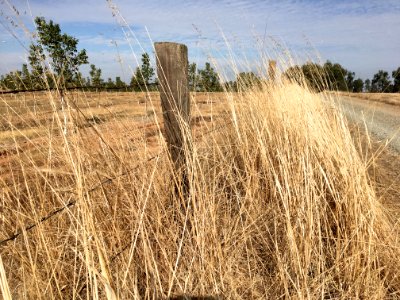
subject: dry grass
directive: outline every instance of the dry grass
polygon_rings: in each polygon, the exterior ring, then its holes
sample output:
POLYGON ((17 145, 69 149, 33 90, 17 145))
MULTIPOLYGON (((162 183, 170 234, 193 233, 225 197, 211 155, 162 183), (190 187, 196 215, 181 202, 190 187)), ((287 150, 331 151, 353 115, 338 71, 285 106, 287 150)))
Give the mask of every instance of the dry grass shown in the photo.
MULTIPOLYGON (((113 122, 131 124, 134 128, 153 121, 156 118, 161 119, 161 107, 158 93, 150 92, 147 97, 145 93, 109 92, 90 93, 76 92, 70 92, 67 97, 70 102, 71 110, 67 113, 72 115, 69 121, 75 122, 71 126, 90 127, 94 124, 109 124, 113 122)), ((14 144, 14 140, 22 141, 31 140, 36 137, 43 137, 43 129, 48 129, 57 117, 63 121, 63 113, 60 102, 55 93, 21 93, 19 94, 8 94, 0 96, 0 145, 14 144)), ((220 111, 225 98, 223 94, 194 93, 192 97, 197 106, 193 113, 193 119, 197 121, 199 117, 209 118, 215 110, 220 111)), ((57 126, 53 126, 56 132, 58 130, 57 126)))
MULTIPOLYGON (((177 179, 165 149, 157 105, 150 121, 140 105, 132 107, 130 101, 117 105, 118 99, 99 97, 99 101, 112 102, 108 109, 91 105, 79 112, 71 103, 66 124, 62 112, 53 113, 42 120, 33 114, 30 120, 18 112, 2 114, 3 122, 12 128, 47 128, 38 138, 11 135, 7 142, 14 151, 1 164, 7 175, 0 178, 1 224, 0 241, 17 232, 22 232, 16 239, 0 245, 0 250, 5 272, 0 269, 1 287, 16 299, 109 299, 166 298, 181 295, 211 296, 230 299, 283 298, 308 299, 379 299, 400 297, 400 252, 396 222, 385 213, 368 176, 368 160, 360 158, 342 115, 321 97, 294 85, 286 83, 275 87, 265 85, 262 90, 236 94, 224 93, 213 105, 199 97, 193 113, 198 121, 205 115, 208 122, 198 122, 191 140, 194 151, 187 161, 190 194, 187 199, 176 188, 177 179), (55 208, 67 207, 30 230, 23 230, 27 224, 35 224, 55 208), (87 119, 94 115, 105 121, 90 123, 87 119), (67 134, 63 134, 65 123, 68 127, 67 134)), ((91 103, 90 95, 79 95, 74 102, 91 103)), ((57 101, 55 96, 53 107, 57 110, 57 101)), ((155 93, 151 102, 157 103, 155 93)))
POLYGON ((347 96, 359 99, 367 100, 377 102, 384 103, 392 105, 400 106, 400 93, 355 93, 339 92, 340 95, 347 96))

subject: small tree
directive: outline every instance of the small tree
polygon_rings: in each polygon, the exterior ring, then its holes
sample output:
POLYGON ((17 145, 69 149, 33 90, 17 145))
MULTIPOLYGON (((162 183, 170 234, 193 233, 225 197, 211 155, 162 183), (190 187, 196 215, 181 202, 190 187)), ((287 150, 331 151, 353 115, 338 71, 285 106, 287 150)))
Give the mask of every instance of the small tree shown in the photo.
POLYGON ((236 90, 250 88, 255 86, 259 86, 261 82, 261 80, 255 73, 251 72, 242 72, 238 74, 236 80, 236 90))
POLYGON ((19 88, 19 84, 20 80, 17 78, 16 73, 17 72, 11 72, 4 75, 2 75, 1 80, 2 89, 9 90, 16 90, 19 88))
POLYGON ((390 84, 391 84, 388 72, 387 72, 383 70, 379 70, 378 73, 375 74, 371 82, 371 88, 372 92, 390 92, 390 84))
POLYGON ((126 83, 122 81, 120 77, 116 77, 115 83, 115 87, 118 88, 124 88, 126 87, 126 83))
POLYGON ((359 78, 355 80, 354 81, 352 85, 353 86, 352 91, 356 93, 359 93, 363 91, 364 83, 362 79, 359 78))
POLYGON ((398 69, 393 71, 392 73, 393 83, 393 92, 400 92, 400 66, 398 69))
POLYGON ((222 91, 222 87, 220 83, 218 75, 211 66, 209 62, 206 62, 204 70, 198 70, 200 81, 201 90, 204 91, 211 92, 215 92, 222 91))
POLYGON ((354 79, 354 73, 350 72, 337 63, 333 64, 329 61, 327 61, 324 65, 324 73, 326 74, 327 78, 326 77, 329 90, 333 90, 346 91, 351 90, 351 86, 354 79))
POLYGON ((46 57, 45 57, 43 49, 40 45, 31 44, 30 46, 28 59, 32 72, 31 70, 32 85, 36 88, 46 88, 46 83, 45 85, 46 77, 46 73, 48 73, 48 70, 45 70, 44 66, 46 57))
POLYGON ((33 87, 31 80, 31 76, 29 71, 28 66, 27 64, 23 64, 22 67, 22 81, 24 85, 24 88, 28 90, 32 89, 33 87))
POLYGON ((310 62, 308 62, 302 66, 302 72, 304 75, 305 80, 309 88, 314 91, 319 92, 327 88, 327 78, 326 71, 324 67, 316 63, 310 62))
POLYGON ((131 79, 130 83, 130 87, 132 87, 134 91, 142 91, 144 88, 144 83, 143 78, 141 74, 140 68, 138 67, 137 67, 134 74, 131 79))
POLYGON ((142 60, 141 58, 142 63, 140 67, 137 67, 134 75, 131 80, 130 85, 135 91, 139 91, 144 90, 149 86, 154 76, 154 68, 151 67, 150 62, 150 58, 148 53, 143 53, 142 56, 142 60))
POLYGON ((188 71, 189 87, 191 91, 197 91, 199 79, 199 75, 197 73, 197 67, 196 63, 192 63, 188 65, 188 71))
POLYGON ((74 87, 83 87, 87 85, 88 84, 86 80, 83 76, 81 72, 77 72, 74 76, 73 79, 73 83, 74 87))
POLYGON ((103 80, 101 77, 102 71, 99 67, 98 70, 94 64, 91 64, 90 67, 89 76, 90 74, 90 81, 91 85, 97 88, 101 87, 103 84, 103 80))
POLYGON ((355 74, 356 73, 352 72, 346 70, 347 72, 346 76, 345 80, 346 78, 346 82, 347 90, 349 91, 353 91, 354 89, 354 78, 355 74))
POLYGON ((60 87, 64 87, 73 81, 74 74, 78 71, 80 65, 88 63, 88 57, 85 50, 78 51, 77 49, 78 39, 61 32, 60 26, 51 20, 47 23, 43 17, 36 17, 35 21, 37 32, 37 39, 38 43, 30 45, 29 61, 35 76, 45 75, 48 68, 55 73, 57 82, 60 87), (50 61, 50 66, 45 67, 46 52, 50 61))
POLYGON ((12 71, 6 74, 1 76, 1 85, 3 89, 10 90, 24 90, 29 89, 29 86, 27 86, 29 78, 29 72, 27 72, 26 68, 26 64, 24 64, 21 72, 20 70, 12 71))
POLYGON ((283 78, 290 81, 291 82, 300 85, 304 82, 301 66, 297 65, 296 65, 288 68, 283 74, 283 78))
POLYGON ((105 85, 107 89, 108 88, 110 89, 115 88, 115 84, 113 80, 111 79, 113 78, 108 78, 108 79, 105 85))
POLYGON ((150 58, 148 53, 144 53, 143 55, 142 53, 142 59, 141 74, 143 81, 146 86, 150 84, 152 79, 154 76, 154 68, 151 67, 150 62, 150 58))

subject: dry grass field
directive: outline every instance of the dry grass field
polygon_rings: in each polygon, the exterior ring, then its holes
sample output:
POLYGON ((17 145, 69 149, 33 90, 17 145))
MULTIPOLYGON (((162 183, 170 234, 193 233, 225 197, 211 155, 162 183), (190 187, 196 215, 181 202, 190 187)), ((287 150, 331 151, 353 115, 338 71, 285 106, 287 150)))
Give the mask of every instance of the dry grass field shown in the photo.
MULTIPOLYGON (((384 205, 388 187, 376 180, 371 169, 379 159, 373 153, 381 148, 355 138, 340 112, 321 97, 289 82, 274 86, 266 85, 260 90, 249 90, 243 93, 192 94, 192 136, 187 138, 193 149, 193 154, 185 159, 188 168, 189 196, 179 190, 179 180, 166 151, 158 94, 108 93, 68 93, 63 108, 58 95, 49 93, 0 96, 0 229, 0 287, 4 299, 184 299, 188 297, 210 296, 216 299, 385 299, 400 299, 400 248, 397 216, 384 205)), ((324 95, 333 103, 334 95, 324 95)))
MULTIPOLYGON (((95 124, 101 127, 102 124, 123 123, 128 126, 133 126, 134 130, 150 123, 154 123, 156 119, 162 120, 159 94, 155 92, 146 93, 110 92, 69 92, 66 97, 69 102, 70 109, 67 113, 72 117, 68 122, 79 127, 90 127, 95 124)), ((43 137, 43 133, 48 131, 50 123, 58 118, 63 119, 63 114, 61 103, 55 93, 45 92, 33 93, 7 94, 0 96, 1 131, 0 142, 3 146, 7 144, 13 144, 15 140, 31 140, 36 137, 43 137)), ((193 105, 193 119, 198 123, 200 115, 208 118, 212 115, 216 115, 212 110, 220 110, 222 103, 225 99, 224 95, 217 93, 213 94, 197 93, 192 95, 193 105)))
POLYGON ((352 97, 359 99, 361 99, 378 102, 384 103, 392 105, 400 106, 400 93, 353 93, 339 92, 339 95, 342 95, 352 97))

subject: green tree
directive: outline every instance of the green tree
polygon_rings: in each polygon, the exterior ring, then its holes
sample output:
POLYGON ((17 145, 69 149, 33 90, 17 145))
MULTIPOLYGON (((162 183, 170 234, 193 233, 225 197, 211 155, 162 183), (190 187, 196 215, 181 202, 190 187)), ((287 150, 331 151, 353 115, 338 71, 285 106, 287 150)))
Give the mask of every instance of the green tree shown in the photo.
POLYGON ((371 82, 371 91, 374 92, 390 92, 390 85, 391 83, 390 78, 388 72, 383 70, 379 70, 378 73, 375 74, 371 82))
POLYGON ((353 92, 358 93, 359 93, 363 91, 364 83, 362 79, 359 78, 355 80, 354 81, 352 84, 353 88, 352 89, 353 92))
POLYGON ((324 68, 320 65, 312 62, 308 62, 301 66, 296 65, 288 68, 283 75, 284 77, 292 82, 299 84, 301 86, 305 86, 314 91, 322 91, 326 86, 326 79, 325 72, 324 68))
POLYGON ((93 64, 91 64, 90 67, 89 76, 90 74, 90 81, 91 85, 97 88, 100 88, 103 84, 103 79, 101 78, 102 70, 99 68, 95 68, 97 67, 93 64))
POLYGON ((296 65, 288 68, 283 74, 283 78, 284 78, 290 81, 299 85, 302 85, 304 82, 304 74, 302 74, 302 71, 301 66, 297 65, 296 65))
POLYGON ((196 63, 192 63, 188 65, 188 73, 189 87, 191 91, 197 91, 198 87, 199 80, 199 76, 197 73, 197 67, 196 63))
POLYGON ((81 72, 76 72, 78 73, 74 74, 73 80, 72 80, 74 88, 75 87, 83 87, 87 85, 86 79, 83 76, 81 72))
POLYGON ((46 57, 43 50, 42 46, 34 44, 30 45, 28 60, 32 71, 31 72, 31 76, 32 84, 34 88, 46 88, 46 80, 47 78, 46 73, 48 74, 49 73, 48 69, 45 68, 45 61, 46 57))
POLYGON ((116 77, 115 82, 115 87, 118 88, 124 88, 126 87, 126 83, 122 81, 120 77, 116 77))
POLYGON ((352 72, 345 70, 347 71, 346 78, 346 86, 348 91, 353 91, 354 89, 354 78, 355 74, 356 73, 352 72))
POLYGON ((130 83, 130 87, 132 87, 134 91, 143 91, 144 89, 145 84, 142 77, 140 68, 138 67, 137 67, 134 74, 131 79, 130 83))
POLYGON ((19 86, 19 81, 20 81, 17 76, 17 73, 15 72, 10 72, 1 76, 1 85, 2 89, 9 90, 17 90, 19 86))
POLYGON ((324 65, 324 71, 326 75, 327 84, 330 91, 331 90, 348 91, 351 87, 352 82, 354 79, 354 73, 352 73, 348 71, 339 64, 337 63, 333 64, 329 61, 327 61, 324 65))
POLYGON ((224 89, 227 91, 233 92, 237 92, 237 87, 236 80, 231 80, 224 83, 224 89))
POLYGON ((135 91, 139 91, 147 89, 151 83, 152 80, 154 76, 154 68, 151 67, 150 62, 150 58, 148 53, 143 53, 142 55, 141 62, 142 62, 141 66, 136 68, 135 72, 131 80, 130 85, 135 91))
POLYGON ((28 88, 25 84, 24 72, 24 68, 23 67, 23 71, 18 70, 14 71, 12 71, 6 74, 1 76, 1 87, 2 89, 11 90, 25 90, 28 88))
POLYGON ((6 76, 2 75, 0 77, 0 90, 5 90, 7 89, 5 85, 5 77, 6 76))
POLYGON ((393 92, 400 92, 400 67, 398 68, 392 72, 393 84, 393 92))
POLYGON ((235 90, 246 89, 251 88, 255 86, 259 86, 261 82, 261 80, 255 73, 251 72, 242 72, 237 75, 235 84, 236 86, 235 90))
MULTIPOLYGON (((286 78, 301 85, 307 84, 306 85, 313 90, 317 91, 321 91, 325 89, 331 90, 348 91, 353 91, 355 82, 354 78, 356 73, 347 70, 338 63, 333 63, 328 60, 323 66, 315 63, 309 62, 301 66, 293 66, 287 69, 284 75, 286 78)), ((360 81, 358 81, 356 89, 359 89, 360 81)))
POLYGON ((22 81, 25 89, 30 90, 34 88, 32 84, 31 77, 27 64, 23 64, 22 67, 22 81))
POLYGON ((106 81, 105 87, 110 89, 115 88, 115 84, 113 80, 110 78, 108 78, 107 83, 106 81))
POLYGON ((326 75, 326 71, 323 66, 320 65, 316 63, 310 62, 308 62, 301 67, 302 73, 304 74, 304 78, 307 85, 313 90, 319 92, 327 88, 326 83, 327 80, 326 75))
POLYGON ((55 74, 57 82, 60 87, 64 87, 73 82, 74 73, 78 72, 80 65, 88 63, 88 57, 85 50, 78 51, 77 49, 78 39, 61 32, 60 26, 51 20, 47 23, 43 17, 36 17, 35 21, 37 33, 37 44, 33 44, 30 46, 29 61, 35 75, 35 76, 46 75, 50 69, 55 74), (49 66, 45 67, 45 61, 46 55, 49 60, 49 66))
POLYGON ((213 92, 215 92, 222 91, 222 87, 220 83, 218 75, 215 71, 211 66, 209 62, 205 62, 205 69, 201 70, 198 70, 200 87, 202 91, 213 92))
POLYGON ((143 55, 142 53, 142 60, 141 73, 143 81, 144 82, 146 86, 150 84, 152 79, 154 76, 154 68, 151 67, 150 62, 150 58, 148 53, 144 53, 143 55))

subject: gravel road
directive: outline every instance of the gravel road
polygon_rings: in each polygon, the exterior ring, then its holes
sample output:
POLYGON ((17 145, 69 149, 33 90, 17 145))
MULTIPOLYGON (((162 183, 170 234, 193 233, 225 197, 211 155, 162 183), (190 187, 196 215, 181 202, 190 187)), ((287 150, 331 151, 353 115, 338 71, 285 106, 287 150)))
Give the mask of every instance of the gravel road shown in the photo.
POLYGON ((339 104, 344 114, 349 121, 363 126, 365 124, 369 132, 380 141, 384 141, 392 139, 389 146, 397 152, 400 153, 400 106, 396 106, 372 101, 341 96, 339 99, 339 104))

